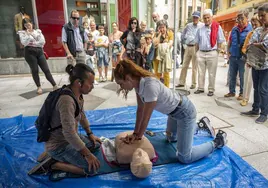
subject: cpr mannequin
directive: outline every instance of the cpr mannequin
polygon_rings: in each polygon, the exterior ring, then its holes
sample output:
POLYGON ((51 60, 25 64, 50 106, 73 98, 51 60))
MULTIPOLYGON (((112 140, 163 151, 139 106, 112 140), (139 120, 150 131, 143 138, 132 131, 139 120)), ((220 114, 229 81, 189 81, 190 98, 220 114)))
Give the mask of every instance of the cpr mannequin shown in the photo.
POLYGON ((149 140, 145 137, 143 136, 141 140, 139 140, 133 141, 135 142, 131 144, 127 144, 122 141, 121 138, 132 134, 132 131, 128 131, 130 132, 123 132, 116 136, 115 141, 116 159, 119 164, 130 164, 132 161, 132 157, 134 152, 139 148, 143 150, 147 153, 150 160, 154 158, 155 156, 155 152, 153 147, 149 140))
POLYGON ((144 178, 148 177, 152 170, 152 163, 149 158, 148 154, 143 150, 141 148, 137 148, 135 152, 133 153, 131 165, 130 166, 132 174, 139 178, 144 178))

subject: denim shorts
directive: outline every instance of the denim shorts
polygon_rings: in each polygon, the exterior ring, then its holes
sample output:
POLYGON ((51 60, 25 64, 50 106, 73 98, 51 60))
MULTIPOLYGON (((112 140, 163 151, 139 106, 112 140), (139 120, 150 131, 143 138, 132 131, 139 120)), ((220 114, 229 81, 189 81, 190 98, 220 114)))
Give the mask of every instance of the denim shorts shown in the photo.
POLYGON ((98 56, 97 65, 97 67, 102 67, 104 65, 106 67, 110 66, 109 65, 109 58, 108 54, 104 54, 100 56, 98 56))
MULTIPOLYGON (((73 148, 71 144, 69 144, 60 147, 53 151, 48 151, 48 154, 54 159, 61 162, 64 162, 72 164, 78 167, 83 169, 86 174, 92 174, 92 172, 89 172, 88 167, 88 163, 80 153, 80 152, 73 148)), ((97 142, 95 146, 95 148, 93 142, 88 139, 89 138, 83 135, 79 135, 79 136, 84 143, 85 143, 87 148, 93 153, 95 151, 100 148, 100 144, 97 142)))

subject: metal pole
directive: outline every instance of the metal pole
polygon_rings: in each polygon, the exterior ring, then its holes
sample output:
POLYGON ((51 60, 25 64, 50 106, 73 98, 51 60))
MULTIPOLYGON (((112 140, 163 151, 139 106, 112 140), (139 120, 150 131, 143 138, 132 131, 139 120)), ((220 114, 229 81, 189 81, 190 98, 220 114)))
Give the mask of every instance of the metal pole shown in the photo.
POLYGON ((111 33, 111 26, 110 11, 110 0, 107 0, 107 5, 106 3, 107 7, 106 5, 107 9, 107 18, 106 22, 108 30, 108 33, 111 33))
POLYGON ((178 30, 178 13, 177 8, 178 10, 177 4, 178 0, 174 0, 174 42, 173 46, 174 45, 173 49, 174 55, 173 53, 174 57, 173 73, 173 92, 175 92, 175 85, 176 71, 176 67, 177 51, 177 35, 176 37, 178 30))

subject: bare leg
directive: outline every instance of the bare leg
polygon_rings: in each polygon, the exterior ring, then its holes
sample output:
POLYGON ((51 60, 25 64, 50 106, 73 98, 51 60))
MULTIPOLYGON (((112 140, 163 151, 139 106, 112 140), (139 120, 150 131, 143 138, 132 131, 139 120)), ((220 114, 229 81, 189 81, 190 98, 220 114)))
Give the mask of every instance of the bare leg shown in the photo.
POLYGON ((57 162, 51 166, 51 169, 54 170, 60 170, 65 172, 69 172, 75 174, 81 175, 85 175, 85 174, 83 169, 71 164, 62 162, 57 162))
POLYGON ((105 66, 105 76, 107 79, 108 70, 108 66, 105 66))
POLYGON ((102 75, 102 67, 98 67, 99 76, 101 79, 102 75))

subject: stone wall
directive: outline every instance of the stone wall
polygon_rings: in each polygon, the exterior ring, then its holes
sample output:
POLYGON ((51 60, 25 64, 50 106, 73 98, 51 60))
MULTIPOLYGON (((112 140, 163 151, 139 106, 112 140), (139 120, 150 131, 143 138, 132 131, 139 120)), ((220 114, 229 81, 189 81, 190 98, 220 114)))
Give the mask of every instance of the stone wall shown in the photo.
MULTIPOLYGON (((24 58, 15 58, 13 59, 0 59, 0 75, 5 75, 24 74, 29 74, 30 72, 30 68, 24 58)), ((67 65, 67 62, 66 57, 50 57, 47 61, 51 72, 54 73, 61 73, 65 72, 65 69, 67 65)), ((42 72, 40 68, 40 72, 42 72)))

